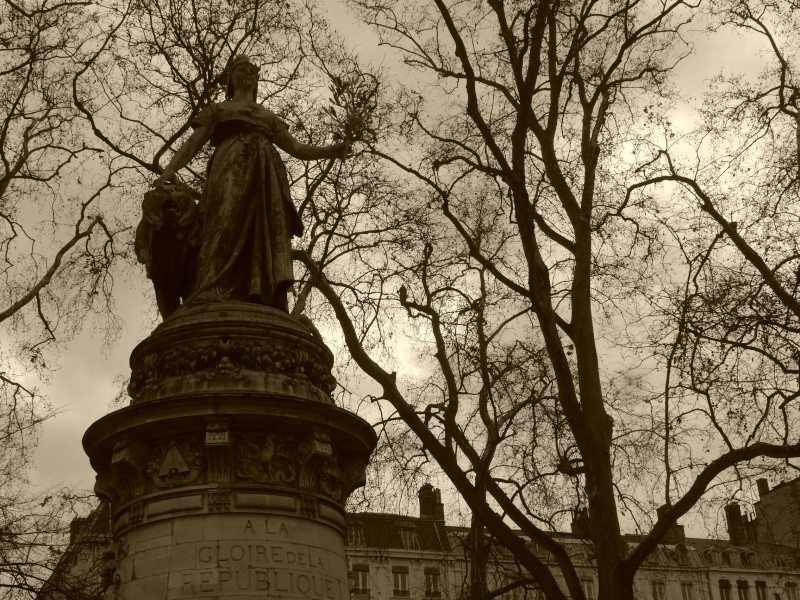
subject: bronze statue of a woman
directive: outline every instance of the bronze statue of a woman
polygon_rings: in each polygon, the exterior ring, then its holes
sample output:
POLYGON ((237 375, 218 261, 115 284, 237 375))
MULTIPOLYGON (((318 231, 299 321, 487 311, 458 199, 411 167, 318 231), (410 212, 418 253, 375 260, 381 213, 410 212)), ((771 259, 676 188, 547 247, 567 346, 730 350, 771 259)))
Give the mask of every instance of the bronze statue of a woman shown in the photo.
POLYGON ((207 180, 200 203, 202 225, 194 286, 188 301, 209 299, 254 301, 287 310, 287 293, 294 280, 291 255, 291 236, 301 234, 303 227, 292 201, 285 167, 276 147, 302 160, 346 157, 347 143, 318 147, 302 144, 291 135, 286 124, 273 113, 256 102, 258 69, 246 56, 236 56, 230 65, 226 101, 207 106, 191 123, 195 131, 175 154, 163 173, 152 185, 157 188, 174 178, 177 171, 186 166, 209 140, 215 149, 208 165, 207 180))

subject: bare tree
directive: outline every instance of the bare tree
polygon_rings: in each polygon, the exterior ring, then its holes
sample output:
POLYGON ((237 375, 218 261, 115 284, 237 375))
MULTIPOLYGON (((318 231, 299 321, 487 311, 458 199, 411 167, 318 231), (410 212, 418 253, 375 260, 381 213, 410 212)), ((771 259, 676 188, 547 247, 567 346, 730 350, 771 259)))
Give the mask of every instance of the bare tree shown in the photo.
MULTIPOLYGON (((698 7, 686 2, 525 2, 453 3, 427 2, 355 3, 362 16, 420 77, 385 100, 399 108, 387 117, 393 129, 369 150, 408 176, 404 210, 415 213, 401 236, 383 236, 377 259, 348 274, 297 253, 338 320, 354 361, 380 388, 374 399, 383 423, 402 421, 416 436, 423 459, 435 461, 474 513, 474 530, 484 529, 510 552, 549 598, 573 597, 585 598, 573 560, 552 534, 577 513, 597 561, 600 598, 634 598, 634 574, 671 526, 701 501, 733 492, 741 479, 769 469, 789 469, 800 452, 797 436, 797 370, 796 253, 791 219, 775 220, 776 200, 795 206, 776 181, 766 181, 773 194, 748 195, 746 207, 765 217, 745 235, 715 202, 719 188, 703 189, 701 175, 740 169, 740 184, 752 164, 743 154, 761 134, 737 131, 737 153, 706 155, 707 127, 690 140, 677 140, 668 121, 669 73, 687 50, 680 33, 698 7), (687 149, 710 164, 684 178, 671 155, 687 149), (683 183, 692 194, 667 194, 666 181, 683 183), (621 534, 627 526, 644 535, 631 547, 621 534), (391 333, 402 340, 379 353, 377 343, 391 333), (541 557, 545 551, 558 566, 553 573, 541 557), (405 358, 393 358, 388 348, 399 348, 405 358)), ((475 573, 474 598, 490 594, 485 576, 475 573)), ((776 116, 791 95, 773 87, 776 116)))
POLYGON ((86 318, 93 317, 97 325, 111 330, 116 323, 111 300, 111 268, 120 248, 114 245, 120 226, 104 215, 102 205, 115 185, 116 166, 98 154, 72 101, 69 77, 79 66, 87 40, 88 2, 59 1, 22 2, 0 1, 0 262, 0 323, 2 327, 0 350, 0 491, 0 587, 5 597, 31 597, 47 579, 67 546, 70 520, 86 508, 86 503, 68 490, 32 491, 26 475, 42 423, 55 413, 37 389, 38 380, 50 372, 52 350, 80 331, 86 318))
POLYGON ((0 210, 3 289, 0 322, 27 333, 20 349, 22 362, 42 365, 42 347, 74 332, 76 322, 108 298, 108 268, 113 258, 113 233, 105 221, 98 204, 111 183, 115 169, 97 158, 98 148, 87 143, 64 76, 75 70, 85 38, 81 31, 87 20, 82 2, 41 3, 29 8, 7 0, 0 8, 3 19, 0 28, 0 116, 0 210))
MULTIPOLYGON (((574 597, 585 597, 573 560, 552 534, 574 514, 584 515, 585 534, 597 557, 600 598, 633 598, 633 575, 667 530, 714 489, 760 469, 785 467, 800 451, 796 438, 796 318, 791 246, 756 246, 717 207, 697 171, 687 178, 676 161, 665 105, 672 100, 667 77, 687 49, 680 32, 697 10, 689 1, 457 3, 427 2, 355 3, 364 18, 419 76, 419 84, 393 87, 365 73, 341 49, 312 4, 141 2, 96 5, 91 53, 72 76, 72 100, 96 138, 131 174, 132 190, 142 191, 172 147, 188 133, 190 117, 222 94, 226 64, 238 52, 262 64, 261 97, 310 144, 337 131, 366 140, 344 169, 332 163, 289 162, 293 191, 307 227, 295 256, 306 267, 296 288, 295 312, 308 311, 321 323, 325 313, 314 288, 331 306, 353 360, 377 387, 363 413, 372 414, 387 441, 407 443, 393 455, 413 470, 433 459, 472 509, 472 554, 478 559, 489 551, 483 531, 506 548, 549 598, 574 597), (693 194, 675 198, 656 191, 670 181, 688 185, 693 194), (624 527, 638 528, 645 537, 633 548, 621 537, 624 527), (558 566, 554 574, 541 556, 545 551, 558 566), (392 348, 400 348, 406 358, 391 358, 392 348), (319 110, 330 92, 329 111, 319 110)), ((747 167, 740 137, 738 154, 712 158, 707 172, 747 167)), ((470 593, 477 599, 498 593, 484 570, 474 570, 470 593)), ((194 164, 190 184, 201 186, 204 172, 194 164)), ((770 215, 769 199, 758 208, 770 215)))
MULTIPOLYGON (((95 560, 108 544, 107 534, 77 535, 75 526, 88 520, 77 515, 86 514, 91 501, 89 495, 77 495, 67 489, 33 498, 22 496, 9 497, 4 493, 0 500, 0 510, 3 526, 0 536, 0 588, 5 598, 68 598, 72 600, 95 599, 101 596, 100 588, 102 561, 95 560)), ((107 520, 100 524, 107 529, 107 520)))

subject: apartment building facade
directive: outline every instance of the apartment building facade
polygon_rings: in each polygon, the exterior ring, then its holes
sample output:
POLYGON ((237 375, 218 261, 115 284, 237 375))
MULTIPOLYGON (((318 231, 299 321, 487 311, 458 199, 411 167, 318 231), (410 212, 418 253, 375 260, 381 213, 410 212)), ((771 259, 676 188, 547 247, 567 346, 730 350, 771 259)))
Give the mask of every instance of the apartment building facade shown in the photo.
MULTIPOLYGON (((348 516, 348 560, 352 600, 456 600, 467 597, 469 582, 469 556, 467 550, 468 529, 446 525, 443 507, 438 491, 424 485, 419 494, 420 513, 418 517, 377 513, 353 513, 348 516)), ((682 526, 676 526, 638 572, 635 582, 635 597, 644 600, 800 600, 800 554, 797 547, 738 537, 734 526, 733 540, 686 538, 682 526)), ((580 519, 575 519, 573 531, 555 534, 558 541, 566 547, 576 565, 588 600, 596 598, 597 582, 594 558, 591 547, 580 535, 580 519)), ((498 550, 493 552, 489 567, 489 587, 496 591, 527 578, 508 554, 498 550)), ((540 600, 543 596, 533 583, 514 588, 499 596, 503 600, 540 600)), ((539 553, 551 565, 558 578, 554 561, 548 561, 546 553, 539 553)), ((637 543, 636 536, 627 536, 632 547, 637 543)), ((752 521, 740 515, 740 520, 745 523, 752 521)))
MULTIPOLYGON (((792 525, 779 519, 780 510, 769 502, 776 499, 785 504, 799 481, 774 488, 781 493, 770 495, 761 483, 761 505, 755 516, 743 516, 737 503, 730 503, 726 509, 730 539, 687 538, 681 526, 675 526, 638 572, 635 582, 635 598, 642 600, 800 600, 800 554, 798 546, 773 543, 768 524, 779 521, 781 535, 794 530, 792 525)), ((447 525, 439 491, 426 484, 419 491, 419 515, 415 516, 380 513, 350 513, 347 518, 348 534, 346 550, 352 600, 461 600, 468 597, 470 576, 467 528, 447 525)), ((40 598, 50 600, 100 600, 114 573, 114 550, 109 548, 108 513, 102 506, 89 517, 75 522, 70 546, 48 584, 43 587, 40 598)), ((504 593, 491 597, 500 600, 541 600, 543 595, 506 552, 496 546, 490 553, 488 576, 490 593, 505 589, 504 593)), ((596 564, 592 549, 581 534, 581 520, 578 514, 572 525, 572 531, 553 534, 572 556, 588 600, 593 600, 597 594, 596 564)), ((558 578, 555 562, 534 548, 551 567, 558 578)), ((793 506, 784 506, 784 514, 791 516, 793 506)), ((632 547, 638 542, 636 536, 627 536, 632 547)))

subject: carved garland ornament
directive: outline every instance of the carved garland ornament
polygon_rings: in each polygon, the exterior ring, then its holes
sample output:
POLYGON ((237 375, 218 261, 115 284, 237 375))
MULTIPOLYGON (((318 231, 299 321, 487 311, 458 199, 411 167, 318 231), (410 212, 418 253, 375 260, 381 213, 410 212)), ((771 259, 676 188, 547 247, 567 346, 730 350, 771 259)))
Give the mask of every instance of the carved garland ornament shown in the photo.
POLYGON ((315 359, 302 349, 277 346, 259 341, 242 341, 217 340, 192 342, 171 348, 162 352, 148 355, 133 370, 128 391, 133 398, 148 389, 158 389, 161 381, 165 378, 199 373, 208 380, 223 377, 242 378, 241 369, 282 374, 308 381, 330 396, 336 385, 335 379, 330 373, 331 365, 315 359))

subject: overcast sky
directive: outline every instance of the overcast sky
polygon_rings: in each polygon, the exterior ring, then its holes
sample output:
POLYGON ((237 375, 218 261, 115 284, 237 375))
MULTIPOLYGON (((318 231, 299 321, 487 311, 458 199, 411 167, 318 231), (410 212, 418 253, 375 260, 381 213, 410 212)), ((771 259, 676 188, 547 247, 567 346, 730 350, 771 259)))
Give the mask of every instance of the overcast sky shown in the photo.
MULTIPOLYGON (((125 324, 115 348, 103 353, 100 347, 100 340, 92 336, 92 331, 85 331, 55 359, 60 366, 47 384, 41 385, 40 389, 61 413, 46 423, 42 431, 31 478, 37 486, 74 486, 91 489, 95 476, 81 447, 81 437, 89 425, 110 410, 112 400, 118 392, 120 379, 128 376, 128 357, 134 345, 148 334, 147 315, 153 315, 156 308, 144 305, 153 297, 140 287, 148 284, 142 273, 137 281, 119 281, 116 290, 119 311, 125 324)), ((760 39, 742 38, 737 34, 716 34, 711 38, 698 31, 692 38, 696 52, 682 63, 676 74, 678 83, 689 93, 701 94, 708 79, 723 70, 730 73, 745 72, 752 74, 760 69, 764 59, 757 56, 763 46, 760 39)), ((352 20, 339 11, 330 18, 349 42, 357 45, 377 62, 382 53, 375 48, 374 36, 367 30, 353 26, 352 20)), ((678 107, 675 115, 679 125, 692 119, 691 111, 678 107)))

